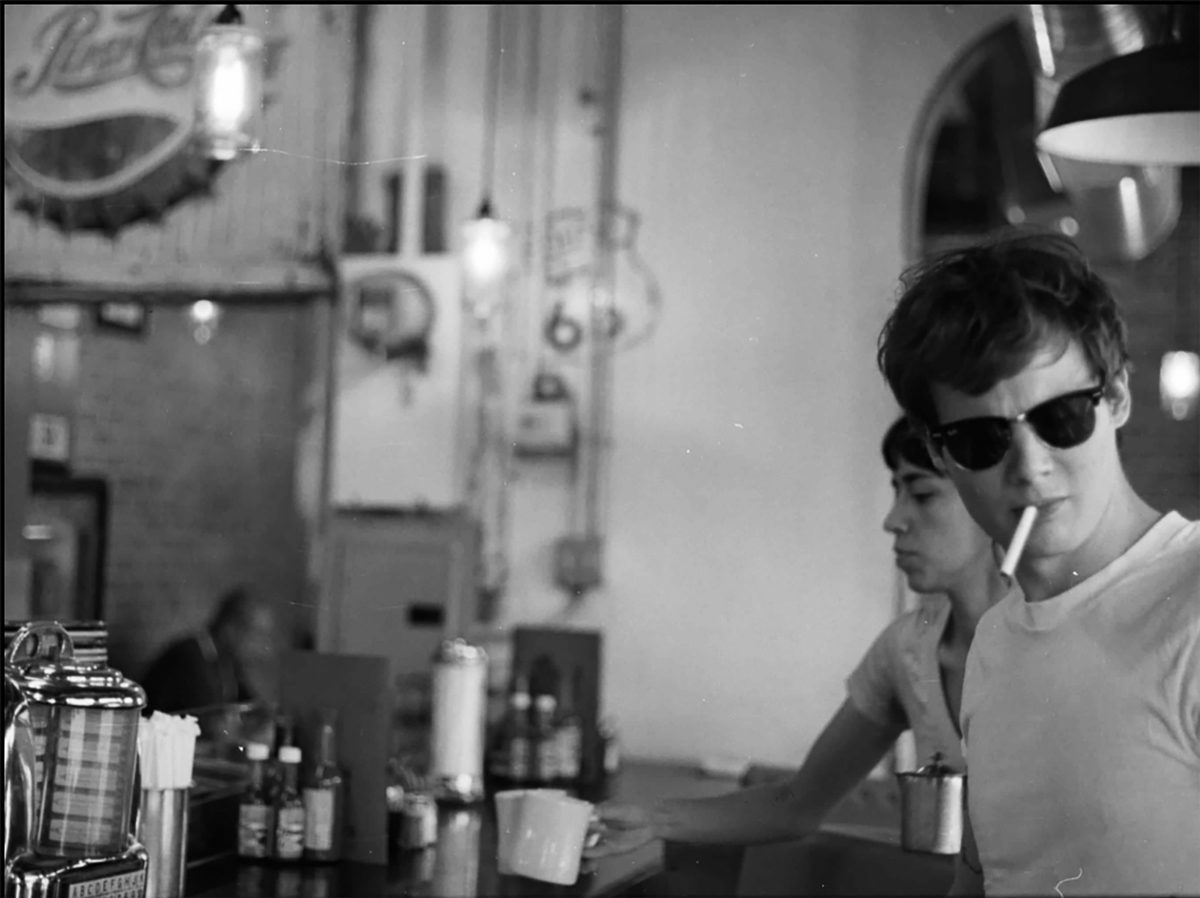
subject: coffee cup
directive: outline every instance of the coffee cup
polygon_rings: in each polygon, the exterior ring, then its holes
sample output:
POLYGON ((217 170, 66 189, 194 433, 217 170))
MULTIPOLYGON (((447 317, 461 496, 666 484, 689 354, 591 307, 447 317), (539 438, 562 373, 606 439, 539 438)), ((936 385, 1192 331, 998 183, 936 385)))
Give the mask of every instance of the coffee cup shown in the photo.
POLYGON ((577 881, 583 848, 593 810, 592 803, 571 797, 561 790, 532 789, 503 792, 496 794, 498 834, 498 871, 503 874, 514 874, 560 885, 572 885, 577 881))
POLYGON ((517 829, 521 805, 526 796, 537 792, 565 796, 565 791, 558 789, 512 789, 496 792, 495 799, 497 830, 497 860, 498 872, 505 875, 513 875, 509 860, 511 856, 511 846, 514 841, 517 829))

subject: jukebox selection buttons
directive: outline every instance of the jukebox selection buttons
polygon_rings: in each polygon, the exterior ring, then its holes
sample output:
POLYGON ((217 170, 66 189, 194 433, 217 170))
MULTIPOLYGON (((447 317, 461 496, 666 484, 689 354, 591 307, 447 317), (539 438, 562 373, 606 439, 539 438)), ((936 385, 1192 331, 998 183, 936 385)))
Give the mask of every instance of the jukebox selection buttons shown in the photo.
POLYGON ((69 883, 65 893, 65 898, 142 898, 145 893, 146 870, 142 869, 132 872, 106 876, 92 880, 69 883))

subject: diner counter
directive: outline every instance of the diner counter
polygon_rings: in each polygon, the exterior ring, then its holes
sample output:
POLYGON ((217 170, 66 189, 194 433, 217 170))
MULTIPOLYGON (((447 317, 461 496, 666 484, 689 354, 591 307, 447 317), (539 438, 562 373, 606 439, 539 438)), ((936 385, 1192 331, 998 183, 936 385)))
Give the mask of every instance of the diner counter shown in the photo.
MULTIPOLYGON (((876 798, 869 784, 856 790, 834 810, 820 832, 800 842, 750 847, 651 843, 633 852, 586 863, 575 885, 561 886, 497 872, 496 823, 492 799, 469 807, 439 806, 437 845, 420 851, 390 850, 387 865, 352 862, 291 865, 245 861, 228 856, 189 868, 185 893, 190 898, 368 898, 387 896, 567 896, 593 898, 629 895, 670 896, 756 894, 944 894, 952 873, 952 858, 902 852, 893 808, 876 798)), ((706 797, 738 789, 736 780, 707 776, 692 764, 627 761, 620 773, 601 786, 580 792, 585 799, 648 803, 664 797, 706 797)))
MULTIPOLYGON (((656 842, 627 854, 587 863, 574 886, 559 886, 498 872, 496 860, 497 837, 494 803, 490 798, 470 807, 439 806, 437 844, 421 851, 390 849, 388 865, 344 861, 328 865, 305 864, 297 865, 244 861, 228 856, 188 869, 185 894, 191 898, 302 898, 367 898, 371 896, 504 896, 568 895, 583 898, 618 895, 663 871, 663 847, 656 842)), ((609 799, 643 802, 669 796, 702 797, 737 789, 736 781, 705 776, 695 767, 679 764, 627 761, 618 774, 594 790, 581 790, 581 797, 597 802, 609 799)))

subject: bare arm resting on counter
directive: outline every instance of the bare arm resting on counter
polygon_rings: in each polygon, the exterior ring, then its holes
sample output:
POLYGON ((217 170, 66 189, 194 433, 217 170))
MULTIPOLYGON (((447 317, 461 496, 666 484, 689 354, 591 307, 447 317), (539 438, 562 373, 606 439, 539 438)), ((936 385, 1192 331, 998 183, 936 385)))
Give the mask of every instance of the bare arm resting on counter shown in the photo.
POLYGON ((751 787, 713 798, 663 800, 650 807, 628 804, 603 804, 597 810, 601 823, 601 840, 585 852, 586 857, 598 858, 631 851, 655 839, 699 843, 750 844, 799 839, 815 831, 828 811, 881 760, 903 730, 899 725, 880 725, 859 712, 847 698, 823 730, 796 774, 788 780, 751 787))

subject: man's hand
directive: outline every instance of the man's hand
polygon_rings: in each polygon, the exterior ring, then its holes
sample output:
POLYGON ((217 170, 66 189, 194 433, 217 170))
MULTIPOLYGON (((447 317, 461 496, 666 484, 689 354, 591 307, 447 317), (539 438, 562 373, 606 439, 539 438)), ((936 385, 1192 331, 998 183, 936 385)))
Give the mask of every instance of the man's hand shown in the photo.
POLYGON ((605 803, 597 807, 593 821, 589 828, 589 836, 582 857, 591 859, 600 858, 632 851, 655 839, 650 812, 641 806, 629 804, 605 803))

